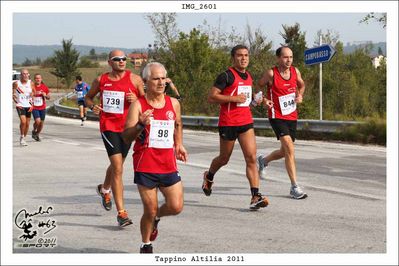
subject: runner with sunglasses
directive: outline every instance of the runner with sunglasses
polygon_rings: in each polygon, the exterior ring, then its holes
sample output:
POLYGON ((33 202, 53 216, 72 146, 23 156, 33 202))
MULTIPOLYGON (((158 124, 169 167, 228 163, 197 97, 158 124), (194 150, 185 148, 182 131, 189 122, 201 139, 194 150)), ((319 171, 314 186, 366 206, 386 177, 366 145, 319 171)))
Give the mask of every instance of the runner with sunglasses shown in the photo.
POLYGON ((103 184, 99 184, 96 189, 102 200, 102 206, 108 211, 112 209, 111 190, 115 201, 116 208, 118 212, 117 221, 120 227, 123 227, 133 223, 128 216, 124 206, 123 195, 123 182, 122 178, 123 170, 123 164, 127 155, 131 145, 124 142, 121 136, 124 126, 130 104, 135 101, 138 97, 144 95, 144 88, 142 78, 126 69, 126 62, 127 58, 124 52, 120 50, 114 50, 109 53, 108 63, 113 71, 102 74, 93 81, 91 88, 85 97, 86 104, 92 111, 100 117, 100 132, 110 161, 103 184), (100 92, 100 104, 95 106, 93 99, 100 92))

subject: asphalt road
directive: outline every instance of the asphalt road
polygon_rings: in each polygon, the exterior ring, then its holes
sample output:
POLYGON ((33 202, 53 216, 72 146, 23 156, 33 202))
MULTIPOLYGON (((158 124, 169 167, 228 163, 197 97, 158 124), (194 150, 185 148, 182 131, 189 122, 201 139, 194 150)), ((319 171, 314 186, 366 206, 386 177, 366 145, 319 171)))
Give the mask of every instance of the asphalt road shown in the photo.
MULTIPOLYGON (((273 162, 268 168, 268 179, 261 181, 261 192, 269 197, 270 204, 267 208, 254 212, 248 210, 250 195, 242 154, 237 143, 230 162, 216 174, 212 196, 206 197, 201 191, 202 175, 218 152, 218 135, 214 133, 184 130, 184 143, 189 153, 189 160, 186 164, 178 163, 184 186, 185 208, 179 216, 163 218, 159 225, 159 237, 154 243, 154 251, 159 253, 386 253, 386 147, 367 146, 296 140, 296 154, 299 183, 310 196, 304 200, 294 200, 289 197, 289 181, 285 171, 283 161, 273 162)), ((110 213, 103 209, 95 189, 103 180, 108 161, 98 128, 98 122, 89 121, 81 128, 79 120, 47 116, 41 142, 35 142, 29 135, 27 147, 19 147, 18 117, 13 114, 13 214, 17 221, 13 226, 13 253, 138 253, 141 241, 139 225, 142 212, 142 205, 133 179, 131 151, 124 166, 125 205, 134 223, 123 229, 117 228, 115 208, 110 213), (21 224, 24 219, 28 225, 30 220, 32 227, 23 229, 21 224)), ((259 152, 268 152, 279 147, 279 143, 273 138, 257 137, 259 152)), ((160 193, 159 201, 164 201, 160 193)))

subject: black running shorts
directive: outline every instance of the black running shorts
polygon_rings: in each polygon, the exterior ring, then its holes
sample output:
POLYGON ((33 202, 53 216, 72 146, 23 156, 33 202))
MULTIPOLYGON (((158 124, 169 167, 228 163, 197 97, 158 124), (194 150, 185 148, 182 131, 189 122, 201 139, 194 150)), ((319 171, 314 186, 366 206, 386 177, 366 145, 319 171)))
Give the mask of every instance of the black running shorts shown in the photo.
POLYGON ((232 141, 236 140, 240 134, 244 133, 250 129, 253 128, 253 123, 249 124, 248 124, 240 126, 220 126, 218 127, 219 131, 219 135, 223 140, 227 140, 232 141))
POLYGON ((278 140, 279 140, 279 138, 283 136, 290 135, 294 143, 296 136, 297 123, 297 120, 293 120, 273 119, 269 119, 270 124, 272 127, 278 140))
POLYGON ((115 154, 121 153, 123 158, 126 158, 127 155, 131 146, 131 144, 127 144, 123 141, 122 137, 122 133, 109 131, 105 131, 101 133, 103 141, 109 157, 115 154))
POLYGON ((82 106, 81 105, 84 107, 87 107, 85 101, 83 100, 78 100, 77 104, 78 102, 78 106, 82 106))
POLYGON ((181 178, 178 172, 169 173, 165 174, 143 173, 144 172, 135 172, 134 177, 134 183, 137 184, 144 186, 151 189, 157 187, 168 187, 173 185, 181 181, 181 178))
POLYGON ((23 108, 16 107, 16 109, 19 117, 20 116, 26 116, 27 118, 31 118, 31 111, 28 110, 31 108, 27 107, 21 107, 23 108))

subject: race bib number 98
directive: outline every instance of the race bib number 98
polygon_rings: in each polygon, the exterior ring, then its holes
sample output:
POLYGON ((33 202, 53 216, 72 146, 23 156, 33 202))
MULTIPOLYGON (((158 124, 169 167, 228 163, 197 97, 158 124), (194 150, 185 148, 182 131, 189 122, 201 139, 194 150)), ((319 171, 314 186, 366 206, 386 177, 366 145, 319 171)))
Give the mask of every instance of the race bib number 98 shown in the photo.
POLYGON ((174 142, 174 129, 175 121, 173 120, 151 120, 150 126, 149 143, 149 147, 156 148, 164 149, 173 148, 174 142))
POLYGON ((105 91, 107 90, 103 91, 103 111, 108 113, 123 114, 124 110, 124 98, 125 94, 124 92, 116 91, 105 91))
POLYGON ((287 115, 295 111, 296 109, 296 105, 295 98, 296 94, 294 93, 290 93, 292 94, 289 94, 282 96, 279 97, 279 101, 282 115, 287 115))
POLYGON ((250 103, 252 99, 252 87, 250 86, 238 86, 237 93, 237 95, 243 94, 242 93, 246 95, 246 101, 243 103, 237 103, 237 106, 240 107, 245 107, 249 106, 250 103))

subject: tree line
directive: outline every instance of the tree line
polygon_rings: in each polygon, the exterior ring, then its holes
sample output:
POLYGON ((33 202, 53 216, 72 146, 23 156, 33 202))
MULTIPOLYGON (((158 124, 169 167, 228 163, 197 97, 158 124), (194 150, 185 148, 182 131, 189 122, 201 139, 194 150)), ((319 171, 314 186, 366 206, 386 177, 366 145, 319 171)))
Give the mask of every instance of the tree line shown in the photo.
MULTIPOLYGON (((260 28, 252 29, 248 24, 243 35, 238 35, 233 27, 230 32, 221 31, 219 27, 209 26, 205 20, 203 24, 187 33, 180 31, 177 27, 175 13, 152 13, 147 18, 154 31, 156 41, 151 47, 151 58, 164 64, 168 70, 168 74, 173 80, 184 98, 182 109, 184 114, 193 114, 213 116, 217 115, 219 106, 206 103, 207 95, 217 75, 225 70, 231 64, 229 52, 232 47, 237 44, 244 44, 248 46, 250 53, 250 63, 248 69, 254 78, 254 85, 265 70, 275 65, 276 61, 275 53, 272 49, 272 41, 268 41, 267 37, 260 28)), ((339 34, 329 29, 326 34, 319 31, 323 44, 331 44, 337 52, 330 62, 323 64, 323 118, 329 120, 361 120, 372 117, 386 119, 386 64, 383 60, 378 68, 374 67, 369 55, 372 48, 371 44, 357 50, 350 54, 343 54, 343 44, 339 39, 339 34)), ((300 24, 284 25, 279 33, 282 38, 282 45, 287 45, 292 49, 294 57, 294 64, 301 72, 306 85, 304 103, 298 107, 301 119, 319 119, 319 65, 305 66, 304 59, 304 51, 310 47, 305 40, 305 33, 300 29, 300 24)), ((262 107, 256 107, 253 113, 255 117, 265 117, 266 113, 262 107)), ((313 44, 318 47, 319 43, 318 37, 313 44)))
MULTIPOLYGON (((197 27, 188 32, 184 32, 178 29, 176 21, 176 13, 154 13, 145 16, 154 31, 155 37, 154 43, 148 45, 149 61, 158 61, 164 64, 171 78, 183 96, 182 113, 188 115, 196 115, 217 116, 219 106, 207 104, 206 99, 217 75, 225 70, 231 63, 229 54, 232 47, 238 44, 245 44, 250 50, 250 63, 248 68, 254 79, 254 85, 265 70, 275 65, 276 61, 275 52, 272 48, 273 44, 262 31, 260 27, 254 29, 247 25, 244 34, 237 34, 236 29, 232 28, 228 31, 221 30, 220 24, 215 26, 210 25, 205 21, 197 27)), ((373 66, 369 55, 372 45, 367 45, 350 54, 343 54, 343 44, 339 39, 339 34, 329 29, 326 34, 319 31, 318 35, 322 37, 323 44, 331 44, 337 52, 330 62, 323 64, 323 118, 329 120, 362 120, 368 118, 381 118, 385 120, 386 114, 386 65, 384 60, 377 69, 373 66)), ((317 65, 311 66, 304 66, 304 51, 310 47, 305 40, 306 33, 301 30, 299 23, 292 25, 283 25, 279 33, 282 38, 280 45, 287 45, 292 49, 294 57, 294 64, 301 72, 306 85, 304 103, 298 106, 301 119, 319 119, 319 70, 317 65)), ((72 39, 62 41, 62 50, 55 51, 53 56, 39 63, 44 67, 54 68, 51 73, 61 79, 68 89, 74 80, 75 76, 80 74, 79 67, 98 67, 98 60, 107 60, 107 54, 97 55, 93 48, 87 56, 81 56, 73 47, 72 39)), ((256 107, 253 112, 255 117, 265 117, 267 112, 263 107, 256 107)), ((314 42, 313 46, 319 46, 319 37, 314 42)))

